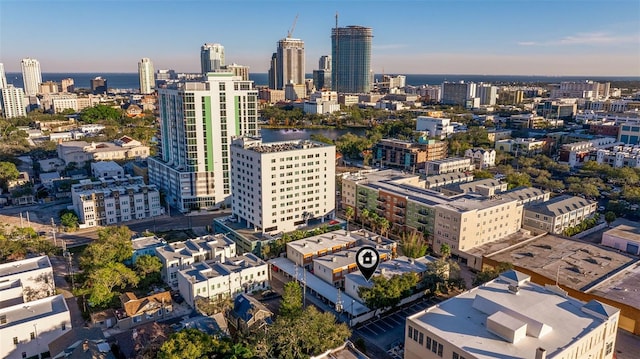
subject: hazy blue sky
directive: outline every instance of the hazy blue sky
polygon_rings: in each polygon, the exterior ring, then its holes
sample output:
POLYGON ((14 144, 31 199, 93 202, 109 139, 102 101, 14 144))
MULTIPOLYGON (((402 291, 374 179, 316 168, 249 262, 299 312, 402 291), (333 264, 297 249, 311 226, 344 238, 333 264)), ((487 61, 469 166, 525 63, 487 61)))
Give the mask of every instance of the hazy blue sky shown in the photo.
POLYGON ((402 1, 362 0, 322 1, 308 0, 286 1, 262 0, 211 1, 111 0, 50 0, 46 1, 0 0, 0 59, 8 72, 20 70, 20 58, 27 57, 39 59, 43 72, 136 72, 138 59, 151 57, 156 69, 172 68, 178 71, 199 72, 199 47, 206 42, 216 42, 225 45, 226 62, 249 65, 252 72, 266 72, 278 40, 284 37, 299 13, 294 36, 305 41, 306 55, 306 73, 316 69, 319 55, 330 54, 330 32, 335 23, 335 12, 339 12, 339 26, 359 25, 373 27, 372 69, 377 73, 572 75, 621 75, 640 76, 640 0, 552 0, 540 1, 518 0, 424 0, 402 1))

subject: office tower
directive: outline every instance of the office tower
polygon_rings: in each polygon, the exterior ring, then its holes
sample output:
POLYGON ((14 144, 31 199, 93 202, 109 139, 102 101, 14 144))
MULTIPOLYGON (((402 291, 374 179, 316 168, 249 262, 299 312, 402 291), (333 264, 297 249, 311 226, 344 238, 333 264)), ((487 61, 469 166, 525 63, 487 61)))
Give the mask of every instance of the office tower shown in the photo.
POLYGON ((9 118, 26 116, 25 103, 24 99, 25 95, 22 88, 17 88, 12 85, 8 85, 7 87, 0 89, 0 103, 2 106, 2 112, 5 118, 9 118))
POLYGON ((156 184, 166 195, 168 204, 183 212, 195 209, 214 208, 229 204, 231 193, 230 162, 230 148, 232 136, 258 136, 258 91, 254 89, 253 82, 239 80, 230 72, 209 72, 204 80, 178 83, 176 88, 158 89, 158 103, 160 122, 160 135, 157 156, 148 160, 150 184, 156 184))
POLYGON ((70 93, 74 92, 74 79, 72 78, 66 78, 61 80, 61 92, 66 92, 70 93))
POLYGON ((480 105, 485 105, 492 106, 496 104, 497 96, 497 87, 490 84, 479 83, 476 89, 476 97, 478 97, 480 101, 480 105))
POLYGON ((42 81, 41 71, 40 64, 38 60, 29 58, 26 58, 21 60, 22 73, 23 79, 24 91, 27 96, 33 96, 37 94, 39 85, 42 81))
POLYGON ((90 81, 91 89, 93 94, 106 94, 108 88, 107 81, 107 80, 101 77, 97 77, 91 80, 90 81))
POLYGON ((225 65, 225 61, 224 46, 220 44, 215 43, 213 44, 209 43, 205 43, 201 48, 201 72, 203 75, 209 72, 214 72, 218 71, 225 65))
POLYGON ((371 28, 359 26, 349 26, 340 28, 332 28, 332 89, 340 93, 366 93, 370 92, 371 86, 371 80, 370 76, 371 68, 371 45, 373 36, 371 28))
POLYGON ((7 81, 3 63, 0 63, 0 89, 8 87, 7 86, 7 81))
POLYGON ((155 74, 153 64, 149 58, 142 58, 138 64, 138 68, 140 87, 140 94, 148 94, 152 93, 155 86, 155 81, 154 76, 155 74))
POLYGON ((271 65, 272 67, 269 71, 270 77, 270 88, 277 89, 282 89, 288 84, 293 84, 295 85, 304 84, 305 78, 305 68, 304 41, 288 37, 278 41, 277 51, 272 58, 271 65), (273 75, 273 84, 271 79, 273 75))
POLYGON ((233 161, 231 165, 233 202, 232 213, 242 223, 246 223, 247 227, 263 233, 289 232, 306 226, 308 220, 315 218, 323 221, 333 219, 335 212, 335 146, 307 140, 264 143, 259 139, 247 138, 234 139, 231 148, 233 161))
POLYGON ((332 60, 331 56, 325 55, 320 57, 318 70, 313 70, 313 79, 316 89, 320 90, 324 88, 329 89, 331 88, 331 64, 332 60))
POLYGON ((474 100, 476 93, 476 83, 466 83, 463 81, 458 82, 445 82, 442 84, 441 103, 449 105, 454 105, 468 107, 468 102, 474 100))

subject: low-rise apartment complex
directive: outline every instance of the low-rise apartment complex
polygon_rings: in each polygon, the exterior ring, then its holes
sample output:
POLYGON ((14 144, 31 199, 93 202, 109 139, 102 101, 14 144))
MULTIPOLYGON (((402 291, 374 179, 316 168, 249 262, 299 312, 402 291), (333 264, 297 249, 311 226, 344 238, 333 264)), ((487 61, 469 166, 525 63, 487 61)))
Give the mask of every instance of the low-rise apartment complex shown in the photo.
POLYGON ((383 167, 401 168, 408 171, 417 172, 425 167, 425 162, 435 160, 446 158, 447 154, 447 142, 434 140, 423 140, 419 142, 412 142, 393 139, 383 139, 374 145, 372 150, 373 154, 373 162, 383 167))
POLYGON ((597 208, 597 203, 583 198, 574 196, 563 195, 554 198, 546 202, 530 204, 525 206, 522 225, 526 229, 530 230, 536 233, 548 232, 554 234, 562 234, 565 229, 575 226, 595 213, 597 208))
POLYGON ((97 181, 83 180, 79 183, 72 186, 71 192, 72 202, 82 227, 88 227, 115 224, 132 220, 154 217, 164 214, 164 209, 160 202, 160 193, 155 185, 146 185, 142 177, 134 177, 127 175, 123 177, 101 178, 97 181))
POLYGON ((149 157, 149 147, 143 145, 138 141, 126 136, 124 136, 112 142, 88 143, 84 141, 71 141, 59 143, 57 149, 58 157, 63 160, 66 164, 73 162, 80 166, 87 162, 93 161, 126 160, 145 158, 149 157))

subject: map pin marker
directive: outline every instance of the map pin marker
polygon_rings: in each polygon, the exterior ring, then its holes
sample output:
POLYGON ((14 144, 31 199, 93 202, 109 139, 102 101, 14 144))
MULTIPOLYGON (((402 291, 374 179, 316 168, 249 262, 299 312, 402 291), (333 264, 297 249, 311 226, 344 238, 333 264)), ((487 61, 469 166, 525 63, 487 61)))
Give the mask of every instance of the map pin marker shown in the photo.
POLYGON ((364 246, 356 253, 356 263, 360 271, 368 282, 369 280, 376 270, 380 261, 380 257, 378 251, 374 247, 368 246, 364 246))

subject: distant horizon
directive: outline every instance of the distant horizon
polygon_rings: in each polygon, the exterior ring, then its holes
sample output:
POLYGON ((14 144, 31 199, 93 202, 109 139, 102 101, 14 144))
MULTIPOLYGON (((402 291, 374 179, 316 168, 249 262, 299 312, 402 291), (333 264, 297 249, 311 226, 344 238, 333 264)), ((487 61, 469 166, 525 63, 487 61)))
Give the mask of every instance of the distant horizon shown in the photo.
MULTIPOLYGON (((625 78, 636 78, 640 81, 640 75, 587 75, 556 75, 534 74, 505 74, 483 73, 404 73, 388 72, 382 73, 374 72, 374 75, 385 75, 420 76, 425 76, 429 75, 440 76, 452 75, 457 76, 491 76, 498 77, 502 76, 507 77, 560 77, 569 78, 573 77, 580 78, 606 78, 610 77, 625 78)), ((67 71, 48 71, 41 74, 135 74, 139 74, 135 71, 131 71, 127 72, 123 71, 79 71, 75 72, 67 71)), ((179 74, 196 74, 200 71, 187 72, 189 71, 174 71, 179 74)), ((6 74, 22 74, 21 71, 7 71, 6 74)), ((267 72, 250 72, 250 74, 267 74, 267 72)), ((312 72, 308 72, 304 75, 312 75, 312 72)))
POLYGON ((420 0, 416 1, 364 0, 261 0, 208 1, 198 0, 177 1, 165 0, 54 0, 0 1, 0 33, 17 35, 0 37, 0 59, 7 72, 19 72, 21 59, 30 57, 40 61, 42 73, 92 73, 96 67, 107 73, 135 73, 140 58, 150 58, 156 69, 174 69, 179 72, 198 72, 200 68, 200 47, 205 43, 218 43, 224 46, 226 64, 236 63, 247 66, 255 73, 266 73, 279 40, 288 36, 303 40, 305 48, 305 74, 317 69, 320 56, 331 55, 331 28, 358 25, 372 28, 371 69, 377 74, 429 74, 452 75, 483 74, 489 76, 640 76, 640 28, 637 16, 640 11, 640 0, 594 0, 577 2, 573 0, 420 0), (64 26, 51 26, 51 19, 68 19, 64 26))

